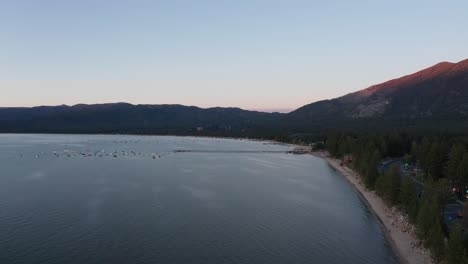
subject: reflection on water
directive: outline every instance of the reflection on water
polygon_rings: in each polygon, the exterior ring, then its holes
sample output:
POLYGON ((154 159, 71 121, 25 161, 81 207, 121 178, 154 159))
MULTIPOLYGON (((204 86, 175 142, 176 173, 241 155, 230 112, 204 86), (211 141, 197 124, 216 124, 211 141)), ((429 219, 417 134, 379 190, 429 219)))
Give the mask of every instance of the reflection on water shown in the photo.
POLYGON ((398 263, 384 237, 376 220, 351 186, 322 160, 308 155, 301 156, 272 152, 290 150, 288 146, 253 141, 179 137, 82 135, 0 135, 0 263, 340 263, 398 263), (198 153, 174 153, 176 149, 197 149, 198 153))

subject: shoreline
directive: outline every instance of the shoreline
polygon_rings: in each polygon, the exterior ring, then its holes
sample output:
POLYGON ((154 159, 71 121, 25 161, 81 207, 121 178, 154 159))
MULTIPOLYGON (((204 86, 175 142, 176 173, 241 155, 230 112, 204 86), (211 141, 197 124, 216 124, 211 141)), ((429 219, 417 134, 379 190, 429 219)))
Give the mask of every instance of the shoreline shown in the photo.
MULTIPOLYGON (((381 228, 382 232, 401 264, 417 264, 434 263, 432 259, 429 251, 421 247, 421 241, 414 235, 414 228, 410 228, 401 223, 404 222, 403 215, 397 210, 388 207, 378 195, 373 191, 368 190, 363 184, 359 175, 354 171, 348 167, 340 165, 340 160, 330 157, 328 153, 324 151, 318 152, 299 153, 301 154, 309 154, 322 159, 343 176, 353 187, 357 192, 371 212, 376 217, 381 228)), ((272 144, 284 145, 297 148, 304 148, 305 146, 297 144, 280 142, 274 140, 251 138, 222 137, 216 136, 188 135, 155 135, 133 134, 88 134, 32 133, 0 133, 0 135, 97 135, 136 136, 177 137, 185 137, 247 141, 260 142, 272 144)))
POLYGON ((363 184, 359 175, 347 167, 340 165, 340 161, 322 153, 312 153, 312 155, 324 159, 332 167, 347 179, 348 182, 355 188, 366 203, 368 207, 377 218, 384 234, 401 263, 408 264, 418 264, 433 263, 430 252, 421 246, 421 241, 416 237, 413 226, 406 223, 405 217, 397 210, 393 208, 389 208, 377 194, 373 191, 368 190, 363 184))

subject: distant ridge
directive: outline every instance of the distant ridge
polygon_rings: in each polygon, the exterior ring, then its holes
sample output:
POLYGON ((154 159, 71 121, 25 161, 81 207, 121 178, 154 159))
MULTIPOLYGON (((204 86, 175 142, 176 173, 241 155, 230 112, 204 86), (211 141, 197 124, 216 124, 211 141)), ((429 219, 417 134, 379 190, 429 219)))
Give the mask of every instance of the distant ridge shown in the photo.
POLYGON ((239 108, 228 108, 216 107, 203 109, 195 106, 171 105, 134 105, 127 103, 96 104, 92 105, 80 104, 71 106, 7 107, 0 108, 0 133, 125 133, 148 134, 201 135, 274 138, 292 134, 317 134, 333 131, 355 130, 378 131, 402 130, 411 131, 437 131, 466 133, 468 129, 468 59, 456 63, 442 62, 421 71, 382 83, 338 98, 311 103, 287 114, 243 110, 239 108))
POLYGON ((22 107, 0 108, 0 132, 7 133, 121 133, 144 134, 163 134, 190 135, 194 134, 224 136, 246 136, 260 133, 262 124, 271 122, 278 114, 272 114, 260 112, 243 110, 239 108, 225 108, 217 107, 205 109, 193 106, 173 105, 134 105, 127 103, 109 103, 107 104, 79 104, 71 106, 62 105, 58 106, 41 106, 28 108, 22 107))
POLYGON ((421 118, 458 118, 467 117, 468 113, 468 60, 464 60, 458 63, 443 62, 409 75, 372 86, 366 89, 334 99, 317 102, 302 107, 292 112, 292 116, 301 116, 309 118, 314 118, 320 115, 320 118, 333 116, 337 117, 356 118, 376 117, 383 118, 410 118, 414 119, 421 118))

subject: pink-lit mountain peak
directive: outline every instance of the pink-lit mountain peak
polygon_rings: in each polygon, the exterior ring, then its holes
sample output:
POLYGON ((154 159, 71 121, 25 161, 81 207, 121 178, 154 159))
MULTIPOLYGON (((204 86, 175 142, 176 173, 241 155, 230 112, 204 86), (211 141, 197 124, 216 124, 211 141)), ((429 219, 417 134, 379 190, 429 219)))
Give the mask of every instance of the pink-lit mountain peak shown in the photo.
POLYGON ((378 92, 392 92, 393 90, 402 89, 405 87, 411 86, 419 82, 427 81, 432 79, 444 77, 443 76, 450 73, 455 70, 458 72, 461 71, 468 71, 468 59, 457 63, 445 62, 441 62, 430 67, 422 70, 415 73, 411 74, 398 78, 390 80, 380 84, 374 85, 368 88, 357 92, 356 94, 363 96, 368 96, 378 92))

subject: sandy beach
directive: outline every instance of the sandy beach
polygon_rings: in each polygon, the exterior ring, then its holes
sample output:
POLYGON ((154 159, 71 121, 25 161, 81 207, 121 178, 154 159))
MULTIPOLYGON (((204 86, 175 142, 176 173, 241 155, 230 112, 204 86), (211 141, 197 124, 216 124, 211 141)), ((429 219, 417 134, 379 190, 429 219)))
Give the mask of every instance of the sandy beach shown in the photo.
POLYGON ((340 166, 340 161, 336 159, 332 158, 322 152, 321 154, 315 154, 315 155, 325 159, 333 167, 343 175, 360 193, 365 199, 371 209, 379 219, 382 225, 388 239, 400 259, 401 263, 410 264, 414 264, 433 263, 430 252, 421 246, 421 242, 416 238, 414 227, 408 223, 406 217, 401 214, 396 208, 389 208, 375 192, 367 190, 361 180, 360 176, 349 168, 345 166, 340 166))

